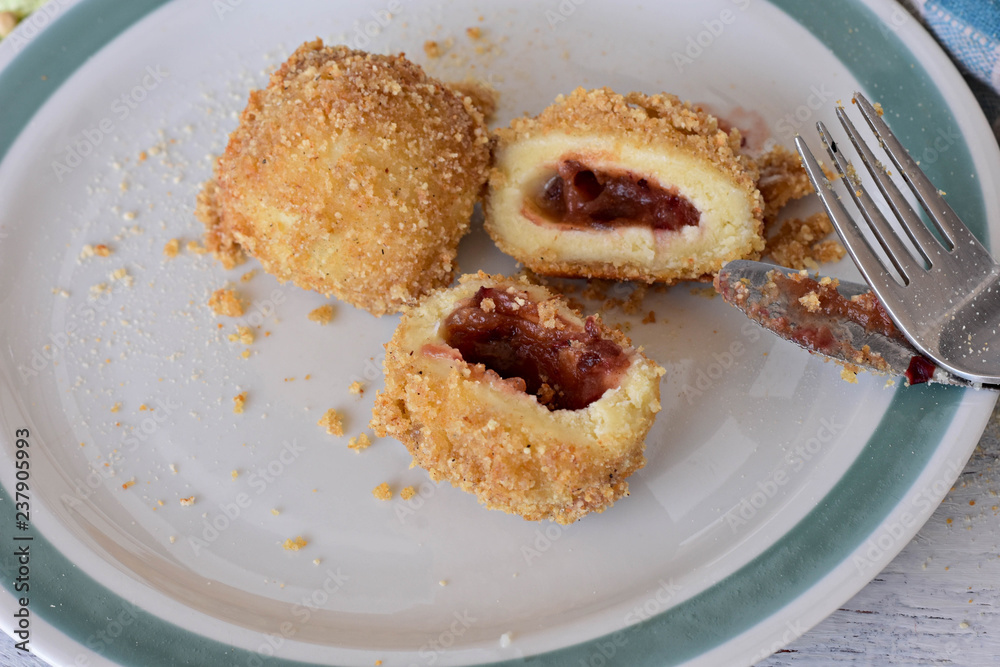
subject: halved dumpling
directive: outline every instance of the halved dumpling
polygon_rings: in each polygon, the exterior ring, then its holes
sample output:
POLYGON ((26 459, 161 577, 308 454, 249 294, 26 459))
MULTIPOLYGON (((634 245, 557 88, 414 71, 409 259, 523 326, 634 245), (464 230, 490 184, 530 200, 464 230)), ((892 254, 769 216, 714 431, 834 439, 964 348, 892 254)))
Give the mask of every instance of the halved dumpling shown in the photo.
POLYGON ((542 285, 481 273, 462 277, 459 286, 434 293, 404 315, 387 349, 385 365, 386 388, 376 399, 371 426, 380 437, 390 435, 401 441, 435 481, 443 479, 477 496, 487 507, 518 514, 529 520, 549 519, 568 524, 591 512, 600 512, 629 491, 625 478, 644 465, 644 439, 659 409, 659 378, 665 371, 633 347, 621 331, 607 329, 594 315, 585 319, 542 285))
POLYGON ((539 274, 663 282, 710 277, 728 260, 758 257, 765 244, 762 234, 762 201, 755 184, 757 173, 753 161, 739 153, 739 131, 722 132, 715 118, 670 95, 617 94, 607 89, 579 90, 559 99, 535 118, 521 118, 497 133, 486 208, 486 227, 499 248, 539 274))

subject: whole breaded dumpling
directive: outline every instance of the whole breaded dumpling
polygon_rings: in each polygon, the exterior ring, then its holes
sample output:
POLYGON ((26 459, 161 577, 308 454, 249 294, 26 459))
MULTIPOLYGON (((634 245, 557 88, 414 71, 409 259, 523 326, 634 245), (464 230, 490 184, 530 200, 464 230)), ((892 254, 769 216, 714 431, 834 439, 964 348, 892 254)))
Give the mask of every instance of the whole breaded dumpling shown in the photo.
POLYGON ((477 496, 487 507, 521 515, 527 519, 570 523, 592 512, 601 512, 629 492, 626 478, 644 465, 644 439, 660 409, 659 380, 664 370, 637 350, 621 332, 606 328, 596 316, 583 318, 558 295, 525 280, 480 274, 463 276, 458 287, 435 292, 405 314, 386 350, 385 366, 386 388, 376 398, 371 424, 377 435, 397 437, 434 481, 445 480, 477 496))
POLYGON ((717 119, 672 95, 618 94, 608 89, 579 90, 558 99, 535 118, 517 118, 510 127, 498 130, 486 205, 486 228, 500 249, 539 274, 668 283, 710 277, 728 260, 758 257, 765 246, 762 231, 763 202, 755 184, 757 173, 755 162, 740 153, 740 134, 720 130, 717 119))
POLYGON ((327 47, 319 40, 302 45, 271 77, 267 88, 253 92, 225 151, 217 163, 215 180, 207 185, 199 201, 199 217, 208 225, 207 246, 228 265, 240 246, 280 280, 336 297, 378 315, 394 312, 452 279, 458 242, 468 229, 471 214, 488 174, 489 139, 482 114, 472 100, 431 77, 401 55, 385 56, 356 51, 341 46, 327 47))

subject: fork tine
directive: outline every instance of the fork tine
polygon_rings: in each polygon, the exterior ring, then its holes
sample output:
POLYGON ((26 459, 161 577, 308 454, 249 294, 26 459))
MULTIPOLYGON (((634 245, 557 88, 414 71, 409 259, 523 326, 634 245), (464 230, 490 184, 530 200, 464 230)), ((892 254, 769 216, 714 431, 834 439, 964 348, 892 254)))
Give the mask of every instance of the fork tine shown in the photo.
POLYGON ((931 254, 938 258, 943 247, 938 239, 934 237, 889 176, 884 167, 861 137, 859 132, 842 107, 838 107, 836 112, 839 120, 847 132, 854 146, 882 194, 885 197, 907 235, 923 259, 926 266, 933 266, 935 262, 931 254))
POLYGON ((889 259, 902 278, 905 284, 909 284, 913 278, 922 267, 918 267, 908 248, 905 247, 862 184, 855 170, 832 139, 824 123, 818 122, 817 126, 822 140, 842 177, 853 200, 863 215, 889 259))
POLYGON ((854 98, 863 116, 901 174, 928 214, 930 219, 944 238, 951 244, 952 248, 961 247, 966 250, 973 247, 984 254, 989 255, 975 237, 954 212, 886 124, 871 103, 861 93, 855 92, 854 98))
POLYGON ((801 157, 808 176, 849 253, 868 283, 884 303, 884 295, 898 295, 899 285, 886 270, 881 260, 873 250, 857 224, 847 212, 815 157, 800 135, 795 140, 796 147, 801 157))

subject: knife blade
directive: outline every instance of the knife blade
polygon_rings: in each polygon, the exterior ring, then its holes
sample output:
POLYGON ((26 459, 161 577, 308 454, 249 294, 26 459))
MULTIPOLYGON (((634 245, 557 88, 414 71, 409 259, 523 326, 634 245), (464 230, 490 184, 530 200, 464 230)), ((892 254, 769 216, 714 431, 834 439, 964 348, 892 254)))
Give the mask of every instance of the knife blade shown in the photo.
POLYGON ((727 263, 715 278, 714 285, 725 301, 739 309, 757 324, 811 352, 830 358, 850 371, 865 370, 878 375, 904 376, 908 384, 928 382, 968 387, 975 385, 940 368, 917 351, 898 330, 867 285, 829 278, 812 278, 805 272, 749 260, 738 260, 727 263))

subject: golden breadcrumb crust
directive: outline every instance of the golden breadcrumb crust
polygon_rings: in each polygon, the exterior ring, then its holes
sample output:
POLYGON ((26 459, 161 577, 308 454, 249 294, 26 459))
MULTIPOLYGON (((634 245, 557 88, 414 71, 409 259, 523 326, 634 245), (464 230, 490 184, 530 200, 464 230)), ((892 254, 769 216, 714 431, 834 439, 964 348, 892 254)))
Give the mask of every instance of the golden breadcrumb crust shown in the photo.
POLYGON ((487 176, 490 140, 480 111, 469 96, 461 96, 403 57, 368 54, 341 46, 327 47, 319 40, 302 45, 272 76, 266 89, 253 91, 216 169, 216 184, 208 184, 199 202, 200 218, 207 224, 206 244, 226 263, 231 262, 238 244, 280 280, 340 298, 377 315, 393 312, 452 280, 458 240, 468 231, 471 213, 487 176))
POLYGON ((757 185, 764 202, 764 220, 766 225, 773 223, 783 207, 791 201, 806 196, 814 191, 799 156, 778 143, 772 149, 756 158, 759 175, 757 185))
POLYGON ((616 341, 630 355, 630 364, 619 385, 582 410, 548 410, 535 396, 516 389, 481 367, 470 365, 440 337, 438 325, 463 301, 473 296, 481 286, 514 291, 537 304, 541 321, 554 323, 556 318, 583 327, 580 314, 546 288, 525 280, 480 274, 462 276, 459 286, 430 294, 419 307, 406 311, 391 341, 386 346, 385 372, 386 388, 376 396, 371 425, 378 437, 393 436, 406 446, 417 464, 428 470, 433 481, 446 480, 462 490, 476 494, 483 505, 534 520, 550 519, 566 525, 591 512, 600 512, 629 492, 625 478, 644 465, 644 439, 659 409, 659 378, 665 371, 638 351, 622 333, 600 325, 602 337, 616 341), (454 355, 425 353, 426 349, 450 350, 454 355))
POLYGON ((818 269, 820 264, 838 261, 845 256, 846 251, 839 241, 825 238, 835 230, 826 213, 820 212, 803 219, 787 219, 778 231, 768 239, 765 252, 779 265, 794 269, 818 269))
MULTIPOLYGON (((727 260, 758 257, 763 249, 762 224, 763 202, 755 184, 758 175, 755 162, 740 152, 741 135, 734 129, 728 134, 720 129, 717 119, 670 94, 650 95, 634 92, 623 96, 605 88, 593 90, 576 89, 568 96, 562 96, 535 118, 523 117, 495 132, 494 160, 486 209, 486 227, 499 247, 538 274, 662 282, 701 278, 717 271, 727 260), (683 243, 685 258, 660 257, 659 243, 638 237, 652 237, 648 230, 637 229, 618 233, 624 238, 611 240, 604 234, 577 233, 575 243, 593 245, 582 252, 588 259, 562 259, 559 252, 537 252, 547 244, 540 242, 537 248, 525 249, 521 239, 534 233, 529 223, 510 229, 510 218, 520 213, 520 200, 507 203, 505 189, 529 186, 544 169, 552 169, 563 151, 572 151, 619 169, 655 176, 666 158, 685 165, 695 165, 715 181, 724 180, 725 197, 738 192, 743 202, 736 201, 744 220, 723 220, 720 238, 706 237, 683 243), (643 247, 627 259, 600 259, 602 245, 608 254, 628 245, 643 247), (512 158, 518 149, 536 143, 540 148, 512 158), (524 159, 553 162, 549 164, 524 165, 516 163, 524 159), (637 163, 614 164, 628 153, 637 163)), ((696 234, 698 227, 678 231, 679 235, 696 234)), ((660 186, 669 187, 674 183, 660 181, 660 186)), ((719 198, 710 192, 706 200, 719 198)), ((724 207, 732 209, 732 199, 724 207)))

